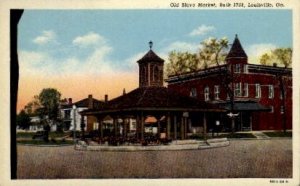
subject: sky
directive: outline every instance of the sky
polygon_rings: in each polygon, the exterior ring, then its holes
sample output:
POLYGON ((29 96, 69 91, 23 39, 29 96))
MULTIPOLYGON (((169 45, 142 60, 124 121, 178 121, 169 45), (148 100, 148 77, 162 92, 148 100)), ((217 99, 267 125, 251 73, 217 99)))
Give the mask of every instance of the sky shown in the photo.
POLYGON ((149 50, 148 41, 153 41, 153 51, 168 62, 168 53, 173 50, 195 52, 199 49, 200 42, 210 37, 222 38, 226 36, 231 44, 236 34, 238 34, 239 39, 249 58, 248 63, 257 63, 260 55, 279 47, 292 47, 292 10, 180 10, 161 9, 123 10, 25 10, 18 26, 18 48, 20 71, 18 99, 18 111, 33 99, 33 95, 38 95, 43 88, 55 88, 62 94, 62 98, 72 98, 76 101, 86 98, 91 93, 94 98, 102 100, 107 93, 110 99, 122 95, 124 87, 127 93, 138 87, 138 66, 136 62, 149 50))

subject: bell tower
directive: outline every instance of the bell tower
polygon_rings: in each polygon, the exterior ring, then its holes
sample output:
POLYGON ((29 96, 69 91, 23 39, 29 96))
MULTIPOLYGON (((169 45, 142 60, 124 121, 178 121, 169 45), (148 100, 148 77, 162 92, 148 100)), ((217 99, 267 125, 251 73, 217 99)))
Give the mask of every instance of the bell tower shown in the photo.
POLYGON ((164 60, 162 59, 154 53, 152 49, 153 45, 153 44, 152 40, 151 42, 150 40, 149 45, 150 50, 139 60, 137 62, 139 66, 139 87, 159 86, 162 87, 163 85, 163 76, 164 60))

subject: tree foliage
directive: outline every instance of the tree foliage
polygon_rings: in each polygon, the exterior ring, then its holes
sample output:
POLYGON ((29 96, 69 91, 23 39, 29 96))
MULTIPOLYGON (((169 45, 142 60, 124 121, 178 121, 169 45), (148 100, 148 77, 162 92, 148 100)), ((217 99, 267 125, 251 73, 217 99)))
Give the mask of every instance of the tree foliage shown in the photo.
POLYGON ((169 54, 168 62, 166 66, 166 71, 167 75, 177 75, 182 73, 195 71, 213 66, 222 64, 224 61, 227 54, 228 53, 224 50, 228 48, 228 39, 224 37, 224 38, 218 40, 217 38, 209 38, 200 43, 200 50, 196 53, 185 52, 171 51, 169 54))
POLYGON ((291 67, 292 61, 292 49, 290 48, 278 48, 274 50, 272 50, 270 54, 266 53, 261 56, 260 59, 260 64, 265 65, 273 65, 273 63, 275 63, 280 64, 278 65, 288 68, 286 67, 291 67))
POLYGON ((30 116, 24 111, 26 110, 21 110, 19 114, 18 114, 16 119, 17 125, 18 126, 20 127, 18 128, 24 129, 28 129, 30 125, 30 116))
POLYGON ((44 114, 48 116, 48 119, 53 120, 57 119, 58 109, 59 104, 60 100, 61 94, 60 92, 53 88, 44 88, 40 93, 38 97, 39 101, 40 104, 42 108, 41 109, 44 114))

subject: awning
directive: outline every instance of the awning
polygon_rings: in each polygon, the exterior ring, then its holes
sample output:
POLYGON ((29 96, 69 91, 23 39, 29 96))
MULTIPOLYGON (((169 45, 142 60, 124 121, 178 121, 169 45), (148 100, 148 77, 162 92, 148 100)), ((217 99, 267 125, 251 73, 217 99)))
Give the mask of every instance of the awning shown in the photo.
MULTIPOLYGON (((271 111, 271 108, 264 106, 257 102, 253 101, 235 101, 234 104, 234 110, 237 111, 263 111, 268 112, 266 111, 271 111)), ((231 110, 231 103, 229 102, 225 102, 227 103, 218 103, 220 107, 229 111, 231 110)))

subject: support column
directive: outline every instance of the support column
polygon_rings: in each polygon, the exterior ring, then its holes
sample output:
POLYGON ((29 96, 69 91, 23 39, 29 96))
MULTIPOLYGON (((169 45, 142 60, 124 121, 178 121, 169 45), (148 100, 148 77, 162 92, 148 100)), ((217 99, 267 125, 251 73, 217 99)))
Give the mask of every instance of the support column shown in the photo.
POLYGON ((141 140, 144 140, 144 130, 145 132, 144 125, 145 119, 142 111, 141 116, 141 132, 140 130, 141 134, 141 140))
POLYGON ((115 138, 117 135, 117 118, 114 117, 113 119, 114 133, 115 138))
POLYGON ((123 137, 126 138, 127 136, 127 119, 125 118, 121 119, 123 120, 123 137))
POLYGON ((171 130, 171 119, 170 112, 168 112, 167 115, 167 139, 170 139, 171 138, 170 134, 171 130))
POLYGON ((177 117, 178 116, 174 115, 174 139, 177 140, 177 117))
POLYGON ((99 125, 98 128, 100 140, 101 139, 103 138, 103 117, 99 116, 101 117, 97 117, 97 121, 99 125))
POLYGON ((206 114, 204 111, 203 116, 203 134, 205 141, 207 138, 207 123, 206 118, 206 114))
POLYGON ((184 138, 184 117, 181 117, 181 123, 180 127, 181 139, 182 141, 184 138))
POLYGON ((140 123, 140 118, 138 114, 136 117, 136 138, 139 139, 140 123))
POLYGON ((159 140, 160 138, 161 128, 160 123, 160 119, 158 115, 157 119, 158 117, 157 122, 157 133, 159 140))

